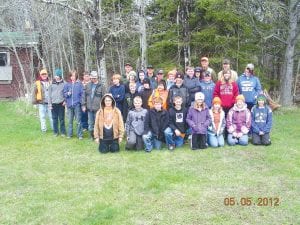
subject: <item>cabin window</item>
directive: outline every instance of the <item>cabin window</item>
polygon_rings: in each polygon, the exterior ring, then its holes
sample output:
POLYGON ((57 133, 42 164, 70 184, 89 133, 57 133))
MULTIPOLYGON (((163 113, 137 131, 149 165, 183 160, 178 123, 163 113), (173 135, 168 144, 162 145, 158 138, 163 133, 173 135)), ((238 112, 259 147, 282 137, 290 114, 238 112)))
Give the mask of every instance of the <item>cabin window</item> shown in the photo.
POLYGON ((0 52, 0 64, 1 68, 3 66, 9 66, 9 59, 8 61, 9 57, 9 56, 7 52, 0 52))

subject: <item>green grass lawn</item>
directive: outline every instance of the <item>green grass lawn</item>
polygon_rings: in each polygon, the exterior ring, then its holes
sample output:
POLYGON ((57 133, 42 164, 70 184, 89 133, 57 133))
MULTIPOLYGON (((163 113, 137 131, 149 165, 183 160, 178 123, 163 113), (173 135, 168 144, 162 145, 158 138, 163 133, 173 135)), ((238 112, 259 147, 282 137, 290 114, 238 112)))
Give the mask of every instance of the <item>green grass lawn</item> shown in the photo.
POLYGON ((267 224, 300 224, 300 153, 300 109, 281 110, 274 113, 274 121, 271 146, 265 147, 249 145, 245 147, 238 146, 215 149, 210 148, 203 151, 192 151, 187 147, 170 152, 166 150, 159 151, 155 150, 151 153, 122 151, 115 154, 99 154, 96 144, 86 138, 82 141, 60 137, 54 137, 50 131, 43 135, 39 129, 39 121, 30 107, 18 102, 0 102, 0 224, 136 224, 140 225, 153 224, 267 224), (224 202, 225 197, 233 197, 239 202, 239 198, 250 197, 256 205, 246 206, 237 205, 225 207, 224 202), (280 198, 279 206, 257 206, 259 197, 280 198))

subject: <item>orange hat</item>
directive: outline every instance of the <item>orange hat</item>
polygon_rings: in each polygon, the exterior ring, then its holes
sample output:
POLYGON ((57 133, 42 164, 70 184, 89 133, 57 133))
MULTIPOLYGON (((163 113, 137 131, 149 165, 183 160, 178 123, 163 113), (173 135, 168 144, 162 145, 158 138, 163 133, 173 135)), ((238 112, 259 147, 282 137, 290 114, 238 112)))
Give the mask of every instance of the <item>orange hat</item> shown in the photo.
POLYGON ((236 98, 236 102, 239 100, 243 100, 241 101, 245 102, 245 99, 243 95, 238 95, 236 98))
POLYGON ((221 105, 221 99, 218 97, 214 97, 213 102, 212 100, 212 105, 217 104, 221 105))

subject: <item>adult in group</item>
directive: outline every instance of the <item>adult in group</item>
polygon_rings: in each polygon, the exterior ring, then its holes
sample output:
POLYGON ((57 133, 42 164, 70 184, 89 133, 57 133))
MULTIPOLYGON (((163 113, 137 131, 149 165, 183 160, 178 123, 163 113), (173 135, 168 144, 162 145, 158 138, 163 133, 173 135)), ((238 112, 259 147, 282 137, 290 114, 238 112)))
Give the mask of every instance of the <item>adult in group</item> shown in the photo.
POLYGON ((259 78, 254 75, 254 66, 251 62, 250 64, 247 64, 243 74, 239 77, 237 81, 239 89, 239 92, 244 95, 245 99, 245 101, 249 110, 255 105, 257 96, 262 92, 261 84, 259 78))
POLYGON ((103 94, 103 89, 101 84, 99 81, 99 79, 97 71, 91 71, 90 78, 91 78, 91 82, 87 84, 84 90, 82 98, 82 111, 88 113, 88 128, 90 135, 90 137, 93 141, 94 137, 94 128, 95 118, 96 114, 100 107, 100 102, 104 93, 103 94))
POLYGON ((130 63, 126 63, 124 67, 125 71, 125 73, 122 78, 123 83, 126 83, 129 79, 129 74, 132 70, 133 72, 133 68, 131 64, 130 63))
POLYGON ((78 75, 76 70, 71 70, 69 73, 68 78, 69 78, 68 82, 64 85, 64 96, 67 107, 68 116, 69 120, 68 125, 68 129, 67 138, 71 138, 73 135, 73 121, 75 117, 76 125, 76 133, 77 137, 81 140, 83 137, 82 131, 81 116, 81 104, 83 92, 83 86, 79 79, 78 80, 78 75))
POLYGON ((213 93, 215 88, 215 84, 212 79, 211 74, 212 73, 208 73, 206 71, 203 78, 200 82, 201 91, 205 96, 205 103, 208 108, 211 108, 212 104, 213 97, 213 93))
POLYGON ((150 86, 152 90, 153 88, 153 90, 157 88, 156 75, 155 77, 154 71, 154 67, 152 65, 148 65, 147 68, 146 76, 148 77, 150 81, 150 86))
POLYGON ((48 73, 46 69, 42 69, 39 74, 39 76, 36 81, 34 85, 33 96, 33 104, 37 104, 39 112, 41 130, 44 134, 47 130, 46 121, 46 117, 48 116, 50 123, 51 128, 53 129, 53 125, 51 109, 50 111, 48 106, 49 98, 49 91, 50 81, 48 77, 48 73))
POLYGON ((213 81, 216 82, 217 79, 215 71, 210 67, 209 66, 209 61, 208 57, 202 57, 200 61, 201 66, 202 70, 202 74, 209 73, 210 73, 213 81))
POLYGON ((115 74, 112 76, 112 80, 113 84, 110 88, 109 91, 109 93, 111 93, 116 103, 117 108, 121 111, 121 112, 123 116, 123 104, 125 96, 125 88, 124 84, 121 84, 121 75, 117 74, 115 74))
MULTIPOLYGON (((81 111, 81 124, 83 131, 89 130, 88 129, 88 115, 87 111, 81 111)), ((89 84, 91 81, 90 77, 90 73, 88 71, 84 71, 83 74, 82 83, 84 89, 88 83, 89 84)))
POLYGON ((231 63, 229 59, 224 59, 222 63, 222 69, 218 74, 218 80, 221 80, 222 76, 222 72, 225 71, 229 71, 230 69, 231 73, 231 78, 233 81, 237 81, 238 77, 238 76, 237 72, 231 69, 231 63))
POLYGON ((237 83, 231 79, 231 71, 229 70, 227 71, 222 71, 222 75, 220 80, 217 82, 214 90, 213 97, 218 97, 220 98, 222 103, 222 107, 225 113, 225 116, 227 116, 228 111, 231 109, 235 102, 235 100, 239 93, 237 83))
POLYGON ((51 84, 49 88, 49 109, 50 109, 52 113, 53 125, 53 130, 54 136, 58 136, 60 132, 61 136, 65 136, 66 135, 65 122, 65 104, 63 92, 64 86, 63 74, 61 69, 57 68, 55 71, 54 79, 51 84))
POLYGON ((189 91, 189 100, 188 102, 192 105, 195 100, 195 93, 199 92, 201 90, 200 83, 199 79, 194 76, 194 68, 192 67, 187 67, 186 70, 186 74, 184 78, 184 83, 185 87, 187 87, 189 91))

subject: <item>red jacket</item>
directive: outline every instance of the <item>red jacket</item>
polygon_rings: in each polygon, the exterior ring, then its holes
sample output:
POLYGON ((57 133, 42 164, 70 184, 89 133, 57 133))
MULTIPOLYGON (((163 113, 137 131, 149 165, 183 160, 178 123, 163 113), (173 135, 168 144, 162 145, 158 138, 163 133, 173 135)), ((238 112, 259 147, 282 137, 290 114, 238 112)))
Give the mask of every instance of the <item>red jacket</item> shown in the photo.
POLYGON ((222 107, 225 109, 229 109, 234 105, 236 97, 239 93, 238 88, 238 86, 236 82, 228 83, 223 83, 220 81, 219 80, 216 84, 213 95, 214 97, 218 97, 221 99, 222 103, 222 107))

